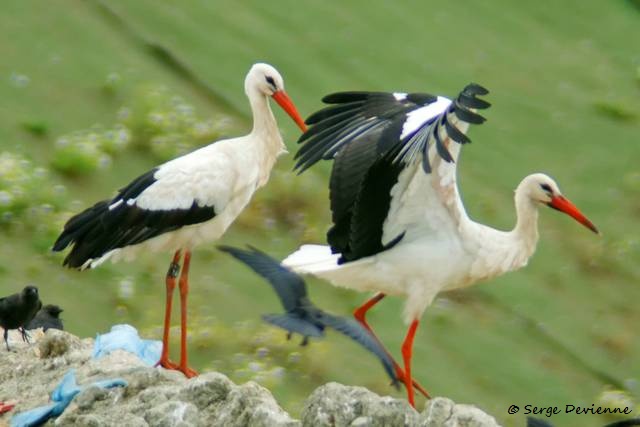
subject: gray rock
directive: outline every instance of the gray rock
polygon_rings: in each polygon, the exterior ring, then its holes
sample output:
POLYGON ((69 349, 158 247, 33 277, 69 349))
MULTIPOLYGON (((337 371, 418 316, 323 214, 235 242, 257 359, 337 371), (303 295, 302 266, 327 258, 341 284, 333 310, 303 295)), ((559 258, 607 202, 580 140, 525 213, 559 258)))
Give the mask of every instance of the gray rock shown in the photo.
POLYGON ((47 404, 52 391, 70 369, 75 369, 77 382, 81 386, 89 386, 78 394, 66 410, 52 423, 58 426, 91 427, 95 426, 132 427, 164 426, 201 427, 218 426, 229 427, 264 427, 333 426, 370 427, 384 426, 459 427, 498 426, 494 419, 471 405, 457 405, 448 399, 437 398, 428 403, 423 413, 416 412, 405 400, 379 396, 364 388, 330 383, 318 388, 305 402, 301 422, 291 418, 279 405, 268 390, 252 381, 238 386, 221 373, 210 372, 188 380, 181 373, 145 366, 135 355, 122 351, 116 351, 99 359, 92 359, 93 339, 80 339, 66 332, 52 329, 45 334, 36 330, 32 335, 34 344, 22 343, 19 335, 12 338, 13 351, 9 352, 0 347, 0 365, 11 369, 0 369, 0 400, 10 398, 17 401, 16 409, 0 417, 0 426, 7 424, 13 414, 47 404), (105 390, 90 385, 98 380, 121 378, 127 381, 128 387, 105 390))
POLYGON ((90 387, 81 392, 76 396, 74 401, 80 410, 84 411, 88 411, 92 409, 94 402, 104 400, 110 392, 102 388, 95 386, 90 387))
POLYGON ((419 414, 404 400, 395 399, 390 397, 382 397, 362 387, 350 387, 335 383, 328 383, 315 390, 307 400, 302 413, 302 420, 304 426, 410 426, 418 425, 419 414))
POLYGON ((41 358, 50 358, 62 356, 72 350, 77 350, 83 347, 81 340, 77 337, 64 331, 49 328, 42 338, 38 339, 38 348, 41 358))
POLYGON ((307 400, 302 413, 303 426, 316 427, 342 426, 357 427, 405 426, 438 427, 494 427, 499 425, 494 419, 477 408, 470 405, 456 405, 453 401, 443 398, 435 398, 428 403, 424 412, 420 414, 410 407, 406 401, 389 397, 382 397, 362 387, 350 387, 335 383, 328 383, 315 390, 307 400))
POLYGON ((438 397, 429 401, 426 406, 425 410, 421 415, 421 427, 500 427, 495 419, 482 411, 478 408, 471 405, 461 404, 456 404, 451 400, 446 398, 438 397))
POLYGON ((232 388, 225 401, 218 406, 210 419, 211 425, 229 427, 239 427, 243 426, 256 427, 278 427, 283 426, 291 427, 300 425, 299 421, 292 420, 288 414, 281 409, 269 391, 253 382, 248 383, 232 388))
POLYGON ((209 372, 190 380, 181 390, 179 396, 182 399, 193 402, 201 411, 208 407, 226 399, 230 392, 235 386, 226 376, 216 372, 209 372))
POLYGON ((145 414, 145 419, 150 427, 195 427, 198 423, 199 418, 197 407, 191 403, 175 400, 165 402, 156 406, 151 407, 145 414))

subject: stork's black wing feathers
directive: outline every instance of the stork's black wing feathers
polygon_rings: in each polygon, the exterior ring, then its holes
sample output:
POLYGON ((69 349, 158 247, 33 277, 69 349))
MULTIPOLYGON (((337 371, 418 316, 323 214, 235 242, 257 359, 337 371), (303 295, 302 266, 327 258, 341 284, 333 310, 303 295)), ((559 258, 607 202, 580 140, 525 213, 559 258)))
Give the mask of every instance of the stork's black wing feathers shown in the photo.
MULTIPOLYGON (((391 201, 391 189, 397 181, 399 173, 403 170, 400 164, 394 164, 385 158, 375 162, 369 169, 353 204, 352 213, 349 218, 348 241, 348 246, 344 247, 333 246, 335 242, 329 242, 334 252, 341 253, 340 263, 351 261, 375 254, 385 250, 382 240, 383 224, 387 216, 391 201)), ((341 238, 347 240, 346 236, 341 238)))
POLYGON ((375 338, 360 324, 352 319, 332 315, 328 313, 322 312, 321 316, 321 320, 326 326, 330 327, 352 339, 371 352, 381 361, 385 370, 396 387, 398 380, 394 372, 393 361, 389 355, 375 338))
POLYGON ((140 208, 134 203, 128 203, 157 181, 155 177, 156 168, 140 176, 119 191, 114 199, 102 201, 69 219, 60 235, 53 246, 52 251, 61 251, 73 243, 73 248, 64 261, 64 265, 74 268, 82 268, 88 260, 99 258, 111 250, 137 244, 154 237, 187 226, 207 221, 216 216, 214 206, 199 206, 195 200, 188 209, 153 210, 140 208))
POLYGON ((298 141, 304 144, 296 154, 296 168, 300 173, 322 159, 333 159, 334 163, 330 183, 330 195, 333 225, 327 234, 327 240, 334 253, 341 253, 340 262, 352 261, 390 248, 402 238, 402 234, 383 244, 383 228, 391 202, 390 190, 397 182, 398 176, 404 167, 420 156, 425 173, 431 173, 428 151, 431 145, 445 162, 453 162, 454 158, 447 147, 446 137, 460 144, 472 142, 456 124, 460 121, 472 124, 482 123, 486 119, 473 110, 488 108, 491 104, 477 97, 489 93, 483 86, 471 83, 462 90, 456 99, 448 103, 446 99, 423 93, 398 94, 378 92, 341 92, 328 95, 322 99, 329 106, 311 115, 306 122, 312 126, 298 141), (414 123, 421 113, 414 117, 410 113, 424 107, 423 123, 414 123), (412 121, 405 131, 405 125, 410 116, 412 121), (430 105, 439 102, 434 108, 430 105))
POLYGON ((292 311, 299 307, 302 299, 307 296, 306 286, 302 278, 288 269, 284 267, 276 260, 255 248, 251 247, 248 251, 228 246, 217 246, 220 250, 228 253, 244 263, 258 274, 267 280, 273 287, 281 301, 286 311, 292 311))
POLYGON ((156 167, 134 179, 132 182, 118 191, 118 196, 113 200, 121 199, 126 200, 130 199, 135 198, 141 194, 144 190, 156 182, 155 173, 160 169, 156 167))
POLYGON ((433 135, 435 142, 436 149, 440 157, 447 162, 450 163, 454 161, 453 158, 448 150, 444 145, 440 137, 440 133, 436 130, 434 130, 433 135))
POLYGON ((314 113, 308 117, 304 122, 308 125, 312 125, 322 121, 327 118, 334 117, 339 114, 350 112, 358 111, 360 106, 363 104, 363 101, 357 101, 355 102, 348 102, 343 104, 335 105, 331 105, 314 113))
POLYGON ((276 314, 262 314, 262 319, 266 322, 286 330, 291 333, 297 333, 306 337, 310 336, 315 337, 320 337, 324 336, 323 329, 306 320, 291 314, 286 314, 282 315, 276 314))
MULTIPOLYGON (((80 236, 97 225, 95 221, 110 203, 106 200, 97 203, 92 207, 70 218, 65 225, 62 233, 54 244, 53 249, 55 251, 63 250, 74 240, 74 236, 80 236)), ((125 201, 136 197, 157 180, 153 177, 158 168, 154 168, 138 177, 129 184, 118 191, 118 195, 110 202, 115 202, 120 199, 125 201)))
POLYGON ((327 95, 322 98, 322 102, 328 104, 342 104, 351 102, 366 101, 372 96, 379 95, 388 95, 387 93, 381 92, 355 91, 348 92, 340 92, 334 93, 327 95))
POLYGON ((311 115, 307 121, 312 127, 301 136, 298 142, 305 143, 296 154, 296 168, 300 173, 321 159, 330 159, 346 144, 369 132, 383 130, 381 142, 378 146, 378 150, 389 148, 390 144, 382 143, 382 141, 390 141, 395 142, 402 128, 406 114, 436 100, 435 96, 421 93, 409 94, 402 100, 398 100, 392 93, 376 92, 342 92, 326 96, 323 101, 330 104, 335 104, 311 115))
POLYGON ((332 213, 332 219, 335 224, 349 214, 352 208, 353 201, 357 196, 368 170, 375 162, 379 156, 374 147, 379 136, 379 132, 372 132, 365 137, 358 139, 344 147, 338 154, 335 159, 331 174, 330 183, 330 205, 332 213))
POLYGON ((479 114, 475 113, 468 109, 463 106, 456 100, 454 103, 455 107, 454 112, 457 117, 461 120, 473 124, 482 124, 487 120, 479 114))
POLYGON ((112 250, 141 243, 146 240, 188 225, 204 222, 216 216, 214 206, 200 206, 194 201, 190 209, 156 210, 148 210, 124 203, 112 209, 108 209, 112 202, 102 201, 72 218, 53 246, 53 251, 59 251, 74 243, 73 248, 64 261, 64 265, 74 268, 81 268, 89 259, 97 259, 112 250))

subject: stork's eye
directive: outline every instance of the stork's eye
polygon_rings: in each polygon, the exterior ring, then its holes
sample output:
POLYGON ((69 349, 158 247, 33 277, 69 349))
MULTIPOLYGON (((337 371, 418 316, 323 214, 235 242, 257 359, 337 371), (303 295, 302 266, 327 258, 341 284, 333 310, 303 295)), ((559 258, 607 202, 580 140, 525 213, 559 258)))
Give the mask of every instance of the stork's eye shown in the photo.
POLYGON ((273 87, 275 89, 276 89, 276 85, 274 79, 270 76, 266 76, 265 78, 267 83, 273 87))
POLYGON ((553 192, 550 186, 551 185, 545 184, 541 184, 540 187, 546 192, 550 194, 554 193, 553 192))

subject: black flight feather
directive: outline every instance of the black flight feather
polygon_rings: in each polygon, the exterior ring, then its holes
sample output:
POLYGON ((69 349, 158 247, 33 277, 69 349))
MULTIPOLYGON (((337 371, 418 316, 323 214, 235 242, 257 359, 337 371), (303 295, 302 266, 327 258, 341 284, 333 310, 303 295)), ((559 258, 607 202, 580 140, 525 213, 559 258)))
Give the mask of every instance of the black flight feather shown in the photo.
POLYGON ((140 208, 134 203, 129 205, 128 201, 134 199, 157 181, 155 177, 156 168, 140 176, 118 192, 117 196, 109 201, 105 200, 100 202, 71 218, 65 225, 63 231, 53 245, 52 251, 60 251, 73 244, 72 249, 62 264, 71 268, 82 268, 87 261, 97 259, 112 250, 141 243, 159 235, 176 230, 182 227, 208 221, 216 215, 214 206, 201 206, 194 200, 189 209, 153 210, 140 208))

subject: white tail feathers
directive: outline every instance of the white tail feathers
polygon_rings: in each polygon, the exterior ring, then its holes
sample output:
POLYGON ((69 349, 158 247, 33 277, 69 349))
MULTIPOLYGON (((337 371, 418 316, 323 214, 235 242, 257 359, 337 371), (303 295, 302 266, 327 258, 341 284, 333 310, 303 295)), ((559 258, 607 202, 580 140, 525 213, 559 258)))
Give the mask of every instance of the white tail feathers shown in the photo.
POLYGON ((333 254, 329 246, 319 245, 303 245, 296 251, 283 260, 282 264, 292 269, 297 272, 313 274, 335 269, 338 265, 339 254, 333 254))

